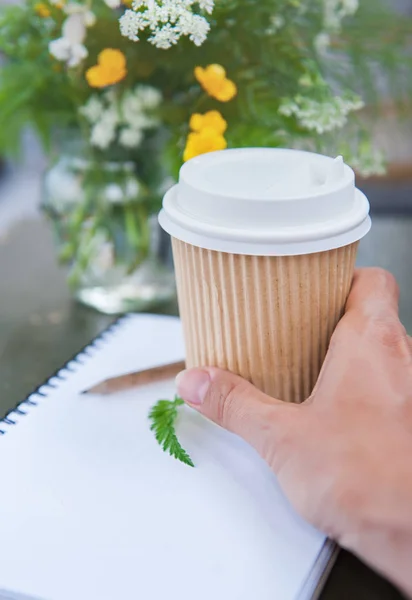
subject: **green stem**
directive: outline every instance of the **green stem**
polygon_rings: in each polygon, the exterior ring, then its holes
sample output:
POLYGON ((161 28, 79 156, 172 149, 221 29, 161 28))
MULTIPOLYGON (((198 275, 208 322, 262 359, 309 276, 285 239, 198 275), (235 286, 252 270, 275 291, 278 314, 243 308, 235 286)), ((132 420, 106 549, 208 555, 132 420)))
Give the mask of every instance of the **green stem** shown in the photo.
POLYGON ((138 251, 140 247, 140 237, 139 232, 136 226, 135 213, 136 206, 130 203, 127 203, 124 208, 126 237, 132 248, 138 251))
POLYGON ((137 209, 139 214, 140 223, 141 231, 141 244, 142 252, 147 255, 150 245, 150 232, 149 217, 145 208, 140 204, 139 204, 137 209))
POLYGON ((125 227, 126 237, 131 246, 133 252, 133 256, 130 261, 128 268, 129 272, 132 272, 148 255, 150 244, 150 231, 147 212, 141 204, 132 204, 130 203, 124 206, 125 222, 125 227))

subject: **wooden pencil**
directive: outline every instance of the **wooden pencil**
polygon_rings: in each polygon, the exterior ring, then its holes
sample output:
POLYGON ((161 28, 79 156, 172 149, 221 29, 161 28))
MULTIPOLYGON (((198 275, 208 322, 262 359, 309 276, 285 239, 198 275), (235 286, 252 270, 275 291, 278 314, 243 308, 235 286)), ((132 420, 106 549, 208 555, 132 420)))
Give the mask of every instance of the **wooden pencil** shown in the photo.
POLYGON ((185 369, 185 364, 183 360, 178 362, 167 364, 136 372, 129 373, 105 380, 80 393, 87 395, 108 395, 127 390, 135 387, 139 387, 150 383, 162 381, 170 379, 174 377, 181 371, 185 369))

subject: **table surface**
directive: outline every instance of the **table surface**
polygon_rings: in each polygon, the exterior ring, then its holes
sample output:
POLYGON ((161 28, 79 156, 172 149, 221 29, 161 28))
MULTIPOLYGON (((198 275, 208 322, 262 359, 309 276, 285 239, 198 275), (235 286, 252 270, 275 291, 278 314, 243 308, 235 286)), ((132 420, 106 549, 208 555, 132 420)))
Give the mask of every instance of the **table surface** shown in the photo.
MULTIPOLYGON (((49 376, 113 321, 113 317, 101 315, 72 301, 65 284, 64 274, 56 265, 50 233, 46 225, 39 218, 20 223, 0 239, 0 270, 1 292, 0 315, 0 418, 9 411, 49 376)), ((412 218, 398 217, 375 217, 373 231, 361 243, 358 261, 359 266, 377 265, 387 268, 396 275, 401 287, 400 310, 401 317, 408 331, 412 333, 412 270, 410 266, 410 258, 412 251, 412 218)), ((322 600, 344 600, 361 598, 365 600, 398 600, 403 597, 389 584, 348 553, 342 551, 321 596, 322 600)))

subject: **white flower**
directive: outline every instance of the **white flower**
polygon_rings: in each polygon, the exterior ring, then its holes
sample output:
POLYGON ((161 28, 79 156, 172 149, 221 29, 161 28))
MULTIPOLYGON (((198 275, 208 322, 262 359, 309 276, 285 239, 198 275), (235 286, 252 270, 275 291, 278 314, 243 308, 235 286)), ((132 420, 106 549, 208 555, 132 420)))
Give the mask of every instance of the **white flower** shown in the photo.
POLYGON ((86 28, 83 17, 81 14, 76 13, 71 15, 67 18, 63 24, 62 31, 62 37, 68 40, 72 43, 82 44, 84 42, 86 35, 86 28))
POLYGON ((122 129, 120 133, 119 140, 120 144, 128 148, 137 148, 141 144, 143 137, 142 131, 136 128, 137 129, 130 127, 122 129))
POLYGON ((209 14, 210 14, 213 12, 214 6, 214 0, 199 0, 199 4, 200 8, 209 14))
POLYGON ((137 180, 133 178, 134 179, 131 178, 127 181, 125 190, 127 199, 133 199, 137 198, 138 195, 140 190, 140 186, 137 180))
POLYGON ((123 16, 119 19, 120 26, 120 30, 122 35, 128 38, 132 41, 139 41, 138 32, 146 27, 146 25, 142 26, 144 27, 139 26, 139 16, 131 10, 126 10, 123 16))
POLYGON ((352 15, 356 13, 359 7, 359 0, 341 0, 342 5, 342 9, 346 14, 347 15, 352 15))
POLYGON ((348 157, 348 164, 358 172, 362 177, 369 177, 373 175, 383 175, 386 173, 385 158, 384 154, 380 150, 376 149, 368 142, 361 142, 353 155, 348 157))
POLYGON ((115 9, 120 7, 122 2, 120 1, 122 0, 104 0, 104 1, 109 8, 115 9))
POLYGON ((283 28, 285 24, 285 20, 283 16, 279 15, 274 15, 270 17, 269 21, 269 25, 264 32, 268 35, 272 35, 276 33, 281 29, 283 28))
POLYGON ((64 22, 62 30, 62 37, 49 43, 49 53, 58 60, 66 63, 68 67, 77 67, 88 55, 87 49, 83 44, 86 34, 86 27, 84 21, 83 16, 77 13, 73 13, 64 22))
POLYGON ((115 140, 116 134, 116 129, 119 123, 119 115, 116 107, 112 106, 105 110, 99 120, 93 125, 91 136, 91 144, 101 149, 105 149, 115 140))
POLYGON ((324 24, 326 29, 332 31, 339 31, 341 27, 341 24, 344 18, 355 14, 359 7, 359 0, 324 0, 324 24))
POLYGON ((162 95, 160 91, 152 86, 146 85, 140 85, 137 89, 136 96, 141 104, 142 108, 147 109, 153 109, 157 108, 160 104, 162 99, 162 95))
POLYGON ((101 117, 103 113, 104 109, 103 104, 98 97, 94 95, 93 97, 92 95, 86 104, 78 110, 89 122, 93 124, 97 122, 101 117))
POLYGON ((69 68, 76 67, 88 56, 88 52, 84 45, 70 42, 67 38, 60 38, 49 43, 49 53, 61 62, 65 62, 69 68))
POLYGON ((123 115, 126 115, 132 113, 136 114, 140 114, 142 110, 142 104, 140 100, 137 95, 132 90, 125 92, 122 102, 122 111, 123 115))
POLYGON ((348 97, 332 96, 324 101, 319 101, 299 95, 292 99, 287 99, 283 101, 279 109, 280 114, 290 117, 294 115, 300 125, 306 129, 313 131, 319 134, 342 128, 346 124, 348 115, 351 112, 359 110, 365 105, 359 96, 348 97))
POLYGON ((102 118, 105 122, 110 123, 115 127, 121 123, 121 119, 119 113, 117 105, 112 105, 103 112, 102 118))
POLYGON ((76 2, 68 2, 63 5, 63 9, 64 13, 68 14, 68 15, 81 13, 86 9, 82 5, 76 2))
POLYGON ((320 54, 322 54, 329 48, 330 44, 330 36, 327 32, 323 32, 321 33, 320 33, 315 37, 314 44, 316 51, 320 54))
POLYGON ((161 99, 161 94, 159 90, 150 86, 142 85, 137 87, 134 91, 128 91, 124 96, 122 102, 122 112, 125 122, 135 129, 147 129, 158 125, 158 119, 146 112, 152 111, 159 106, 161 99))
POLYGON ((200 46, 206 39, 211 26, 203 15, 193 13, 193 6, 198 5, 200 10, 209 14, 214 10, 214 0, 134 0, 133 5, 133 10, 127 10, 120 19, 120 28, 122 35, 134 41, 139 41, 138 33, 147 29, 151 32, 149 41, 158 48, 167 49, 176 44, 182 36, 187 36, 195 45, 200 46))
POLYGON ((84 116, 92 127, 91 132, 91 144, 104 150, 117 140, 122 145, 128 148, 137 148, 142 142, 145 130, 157 127, 159 123, 159 119, 154 112, 161 102, 162 96, 159 90, 147 85, 141 85, 132 90, 127 90, 120 99, 113 90, 91 96, 85 105, 79 109, 80 114, 84 116))
POLYGON ((124 196, 122 188, 120 185, 114 183, 107 185, 105 188, 105 194, 106 200, 112 203, 121 203, 123 200, 124 196))
POLYGON ((181 17, 178 22, 178 27, 180 27, 181 33, 184 35, 188 35, 190 40, 197 46, 201 46, 205 41, 210 30, 210 25, 204 17, 197 15, 193 15, 190 17, 181 17))
POLYGON ((71 45, 70 41, 64 38, 60 38, 50 42, 48 47, 49 49, 49 53, 55 58, 60 61, 68 61, 71 56, 71 45))
POLYGON ((68 2, 70 3, 65 4, 63 8, 64 12, 69 15, 79 15, 83 21, 84 25, 87 27, 91 27, 95 25, 97 19, 95 14, 84 5, 73 2, 68 2))
POLYGON ((86 27, 93 27, 95 24, 97 19, 95 14, 92 11, 88 10, 90 11, 86 11, 83 16, 86 27))
POLYGON ((158 48, 161 49, 169 49, 173 45, 177 44, 179 37, 177 29, 170 24, 166 24, 164 27, 155 29, 153 34, 148 41, 158 48))
POLYGON ((141 130, 148 129, 155 127, 159 122, 155 117, 151 117, 144 113, 129 113, 125 115, 125 122, 133 128, 141 130))
POLYGON ((93 126, 91 134, 91 144, 103 150, 107 149, 110 144, 114 141, 115 137, 115 128, 112 123, 101 120, 93 126))

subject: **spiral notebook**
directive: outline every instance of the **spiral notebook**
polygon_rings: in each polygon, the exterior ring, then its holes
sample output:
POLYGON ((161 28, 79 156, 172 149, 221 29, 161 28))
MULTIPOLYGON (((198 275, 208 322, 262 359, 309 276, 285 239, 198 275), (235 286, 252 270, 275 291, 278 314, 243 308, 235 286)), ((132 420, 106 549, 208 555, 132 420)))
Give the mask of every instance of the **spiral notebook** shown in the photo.
POLYGON ((270 469, 247 444, 185 407, 178 423, 178 435, 197 467, 191 468, 162 453, 150 430, 146 414, 157 399, 174 397, 174 381, 153 384, 104 398, 81 396, 80 391, 108 377, 183 359, 184 351, 180 321, 173 317, 133 315, 123 318, 93 342, 0 422, 0 591, 2 600, 166 600, 291 600, 316 597, 337 550, 325 537, 300 519, 284 497, 270 469))

